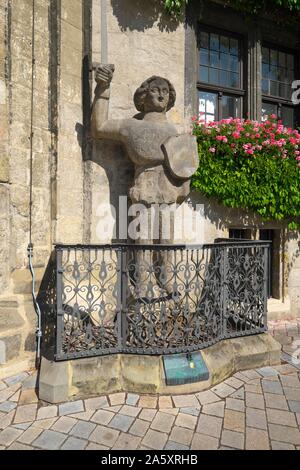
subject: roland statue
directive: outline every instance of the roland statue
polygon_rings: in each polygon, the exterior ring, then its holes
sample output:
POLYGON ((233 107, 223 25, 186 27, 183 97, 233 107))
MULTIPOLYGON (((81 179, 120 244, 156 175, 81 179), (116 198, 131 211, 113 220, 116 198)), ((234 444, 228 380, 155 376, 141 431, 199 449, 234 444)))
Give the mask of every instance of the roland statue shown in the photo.
MULTIPOLYGON (((196 138, 189 134, 179 135, 176 127, 167 120, 167 112, 174 106, 176 99, 176 91, 168 79, 157 76, 153 76, 144 81, 134 94, 134 104, 139 113, 131 118, 109 120, 108 115, 110 92, 110 86, 114 73, 114 66, 98 64, 96 69, 95 78, 97 84, 92 113, 92 135, 94 139, 107 139, 120 142, 134 165, 135 171, 133 183, 129 191, 129 196, 132 204, 143 204, 147 212, 155 204, 167 206, 182 203, 190 193, 190 179, 197 169, 198 165, 198 156, 196 138)), ((163 244, 173 244, 173 234, 165 236, 161 220, 158 235, 154 239, 149 233, 148 227, 144 232, 142 226, 140 238, 134 243, 149 245, 154 243, 163 244)), ((168 253, 161 250, 161 265, 167 266, 169 257, 168 253)), ((171 284, 165 279, 164 290, 170 293, 172 289, 171 284)), ((143 261, 139 259, 138 264, 143 261)))

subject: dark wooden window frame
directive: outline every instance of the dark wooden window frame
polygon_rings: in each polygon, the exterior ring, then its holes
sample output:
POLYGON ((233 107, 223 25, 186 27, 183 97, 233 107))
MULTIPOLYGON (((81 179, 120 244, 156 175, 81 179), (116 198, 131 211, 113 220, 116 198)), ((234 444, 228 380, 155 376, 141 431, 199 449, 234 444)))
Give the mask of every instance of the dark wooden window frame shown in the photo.
POLYGON ((245 38, 240 34, 230 31, 206 25, 202 23, 198 23, 198 52, 197 56, 198 60, 197 65, 197 89, 198 93, 202 91, 207 92, 212 92, 217 94, 217 120, 222 120, 222 111, 221 103, 223 95, 233 97, 239 97, 241 102, 240 117, 243 118, 244 102, 246 96, 245 81, 245 63, 244 56, 246 48, 245 47, 245 38), (216 85, 206 83, 199 80, 200 61, 200 32, 214 33, 216 34, 223 35, 237 39, 239 41, 240 51, 239 63, 240 83, 240 88, 235 88, 216 85))

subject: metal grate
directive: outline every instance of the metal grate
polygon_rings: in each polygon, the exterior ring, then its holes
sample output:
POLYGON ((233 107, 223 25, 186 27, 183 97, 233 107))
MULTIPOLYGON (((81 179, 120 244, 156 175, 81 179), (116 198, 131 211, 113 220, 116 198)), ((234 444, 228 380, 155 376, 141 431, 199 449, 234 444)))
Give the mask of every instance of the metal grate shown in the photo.
POLYGON ((105 355, 122 352, 153 355, 192 352, 216 343, 225 338, 255 334, 266 331, 268 259, 269 242, 231 242, 197 246, 153 245, 66 246, 56 245, 56 306, 57 310, 56 339, 56 360, 105 355))

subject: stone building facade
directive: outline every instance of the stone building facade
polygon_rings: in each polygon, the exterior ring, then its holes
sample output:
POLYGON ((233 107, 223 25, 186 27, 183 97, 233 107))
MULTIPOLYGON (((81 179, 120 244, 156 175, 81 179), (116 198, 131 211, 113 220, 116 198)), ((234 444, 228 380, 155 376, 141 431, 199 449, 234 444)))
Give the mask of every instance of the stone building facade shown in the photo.
MULTIPOLYGON (((279 27, 266 17, 251 25, 239 14, 223 8, 222 2, 208 2, 191 1, 187 12, 178 19, 171 18, 165 13, 159 0, 0 0, 0 209, 0 378, 27 367, 34 361, 36 317, 31 295, 32 283, 28 266, 27 247, 31 241, 34 246, 34 265, 38 289, 55 243, 102 243, 111 241, 110 231, 99 241, 99 230, 113 225, 112 213, 102 208, 107 204, 118 206, 119 196, 126 196, 133 173, 133 168, 122 148, 114 142, 92 143, 89 134, 90 109, 93 93, 92 65, 96 62, 114 63, 116 68, 111 94, 110 118, 128 117, 135 114, 132 97, 135 90, 149 75, 166 76, 175 86, 178 98, 168 117, 182 132, 190 127, 191 117, 199 110, 198 61, 198 38, 202 27, 218 31, 222 28, 243 38, 244 56, 243 112, 258 120, 262 111, 261 68, 262 45, 264 41, 299 52, 299 29, 279 27)), ((228 238, 230 234, 258 238, 261 230, 270 230, 274 239, 272 268, 273 298, 270 302, 270 316, 297 316, 300 312, 300 233, 291 233, 278 223, 263 223, 259 218, 241 211, 228 210, 198 194, 191 194, 189 203, 204 204, 204 240, 211 243, 218 237, 228 238)))

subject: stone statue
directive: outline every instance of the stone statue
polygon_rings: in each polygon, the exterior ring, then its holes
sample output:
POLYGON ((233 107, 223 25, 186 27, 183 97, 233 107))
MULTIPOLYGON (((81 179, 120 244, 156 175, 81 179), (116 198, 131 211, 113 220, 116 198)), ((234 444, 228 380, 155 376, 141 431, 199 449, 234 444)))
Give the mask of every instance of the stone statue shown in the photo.
MULTIPOLYGON (((106 139, 118 141, 122 143, 135 168, 134 182, 129 191, 131 202, 143 204, 148 211, 155 204, 169 205, 183 202, 190 192, 190 179, 197 169, 198 163, 198 156, 196 138, 188 134, 184 135, 179 135, 174 125, 168 122, 166 114, 174 105, 176 100, 176 92, 169 80, 157 76, 153 76, 145 81, 136 91, 134 97, 134 102, 139 114, 132 118, 113 120, 108 120, 108 112, 110 93, 110 85, 114 72, 114 65, 98 65, 95 77, 97 84, 92 114, 92 136, 96 139, 106 139)), ((158 236, 155 240, 141 229, 141 238, 136 243, 151 245, 155 243, 165 244, 172 243, 172 236, 165 238, 161 225, 158 236)), ((170 253, 161 251, 161 263, 168 271, 167 267, 170 263, 170 253)), ((164 290, 170 294, 172 290, 170 276, 164 276, 164 290)), ((136 261, 138 265, 152 261, 143 252, 137 256, 143 256, 143 260, 136 261)), ((144 284, 142 278, 140 284, 144 284)))

